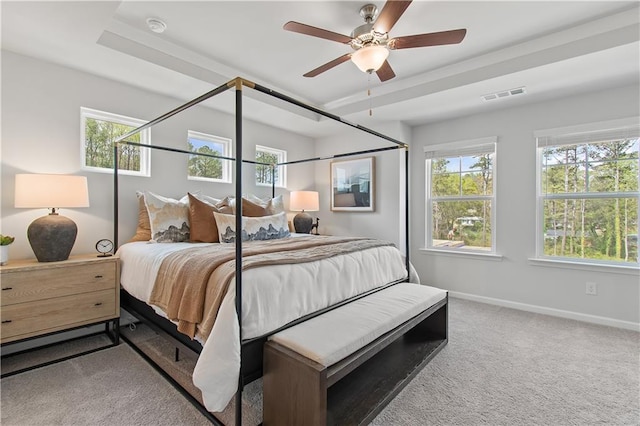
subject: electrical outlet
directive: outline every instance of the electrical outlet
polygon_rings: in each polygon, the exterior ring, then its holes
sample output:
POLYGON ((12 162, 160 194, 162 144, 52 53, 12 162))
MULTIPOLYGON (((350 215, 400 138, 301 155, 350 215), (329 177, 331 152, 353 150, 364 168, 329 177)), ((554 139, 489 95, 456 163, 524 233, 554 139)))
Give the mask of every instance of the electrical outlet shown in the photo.
POLYGON ((594 282, 586 282, 586 294, 589 295, 597 295, 597 284, 594 282))

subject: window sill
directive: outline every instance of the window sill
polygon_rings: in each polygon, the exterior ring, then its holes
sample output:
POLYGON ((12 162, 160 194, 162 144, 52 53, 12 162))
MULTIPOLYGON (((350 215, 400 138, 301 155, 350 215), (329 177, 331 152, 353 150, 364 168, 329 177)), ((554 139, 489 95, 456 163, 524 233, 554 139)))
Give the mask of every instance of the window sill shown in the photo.
POLYGON ((450 250, 444 249, 424 248, 420 248, 419 251, 424 253, 433 254, 456 257, 466 257, 470 258, 487 260, 496 261, 502 261, 503 257, 504 256, 493 253, 488 253, 473 251, 450 250))
MULTIPOLYGON (((268 183, 270 184, 260 183, 256 183, 256 186, 261 187, 266 187, 271 188, 272 186, 272 184, 268 183)), ((276 183, 275 188, 284 189, 286 189, 286 186, 281 186, 277 184, 276 183)))
MULTIPOLYGON (((80 171, 87 172, 93 172, 109 174, 113 175, 114 168, 103 168, 97 167, 83 166, 80 171)), ((151 177, 150 172, 141 171, 137 171, 125 170, 121 169, 118 171, 118 175, 122 175, 144 177, 151 177)))
POLYGON ((596 263, 578 262, 563 260, 539 258, 529 258, 530 265, 535 266, 553 267, 558 268, 588 271, 614 273, 629 275, 638 275, 640 272, 640 268, 636 266, 616 265, 609 265, 596 263))

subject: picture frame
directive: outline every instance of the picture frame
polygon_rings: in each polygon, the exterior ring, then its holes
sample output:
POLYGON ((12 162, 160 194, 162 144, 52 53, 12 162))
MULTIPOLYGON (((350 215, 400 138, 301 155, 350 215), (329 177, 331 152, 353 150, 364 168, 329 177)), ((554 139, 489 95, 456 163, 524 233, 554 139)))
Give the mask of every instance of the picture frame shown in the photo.
POLYGON ((356 159, 335 161, 331 162, 331 192, 330 207, 332 211, 348 211, 373 212, 375 209, 375 157, 368 157, 356 159))

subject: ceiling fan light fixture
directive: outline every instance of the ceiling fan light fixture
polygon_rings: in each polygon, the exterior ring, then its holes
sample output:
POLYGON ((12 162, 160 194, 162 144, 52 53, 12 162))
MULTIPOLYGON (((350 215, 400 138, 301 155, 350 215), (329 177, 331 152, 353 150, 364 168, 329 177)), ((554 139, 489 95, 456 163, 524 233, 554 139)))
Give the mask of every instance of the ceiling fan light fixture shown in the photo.
POLYGON ((368 73, 377 71, 385 62, 389 55, 389 51, 386 47, 378 45, 372 45, 363 47, 357 50, 351 55, 351 59, 356 66, 362 71, 368 73))

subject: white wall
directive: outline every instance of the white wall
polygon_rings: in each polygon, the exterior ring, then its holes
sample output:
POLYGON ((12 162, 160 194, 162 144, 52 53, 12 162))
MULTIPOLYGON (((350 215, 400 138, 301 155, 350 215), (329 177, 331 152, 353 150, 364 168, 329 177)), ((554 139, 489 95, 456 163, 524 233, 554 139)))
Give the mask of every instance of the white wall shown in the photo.
MULTIPOLYGON (((10 257, 16 259, 34 257, 25 234, 31 221, 46 214, 46 210, 15 209, 13 205, 14 191, 14 174, 19 173, 47 173, 80 174, 88 177, 90 197, 90 209, 64 209, 60 212, 78 224, 78 236, 72 253, 92 253, 97 239, 113 237, 113 187, 111 174, 80 171, 80 107, 82 106, 146 120, 150 120, 173 109, 184 102, 85 73, 9 52, 2 51, 2 101, 1 158, 2 170, 1 233, 16 236, 16 242, 10 246, 10 257)), ((190 189, 216 196, 233 195, 235 190, 234 184, 213 184, 186 180, 186 155, 152 151, 151 178, 122 176, 120 188, 120 243, 124 242, 134 234, 137 217, 136 189, 152 190, 163 195, 180 198, 190 189)), ((187 149, 187 129, 234 139, 235 125, 233 116, 201 106, 182 112, 152 129, 152 144, 187 149)), ((314 155, 314 143, 313 139, 245 119, 243 123, 243 154, 245 158, 254 158, 256 144, 287 150, 290 159, 308 158, 314 155)), ((288 186, 314 188, 314 176, 301 168, 288 170, 288 186)), ((245 165, 243 172, 244 193, 253 192, 260 196, 270 196, 270 188, 255 188, 253 166, 245 165)), ((277 190, 284 195, 288 206, 288 190, 277 190)))
POLYGON ((613 268, 593 270, 535 266, 528 259, 535 257, 536 191, 536 168, 534 131, 640 115, 639 87, 634 85, 542 103, 512 108, 421 126, 413 129, 413 142, 411 146, 412 212, 412 259, 417 268, 423 282, 453 291, 478 296, 484 301, 504 302, 509 306, 515 306, 626 327, 637 328, 640 321, 640 282, 638 272, 616 273, 613 268), (503 256, 502 261, 437 254, 420 250, 425 244, 425 177, 424 146, 488 136, 498 136, 497 159, 497 252, 503 256), (597 282, 598 296, 585 295, 585 281, 597 282))

